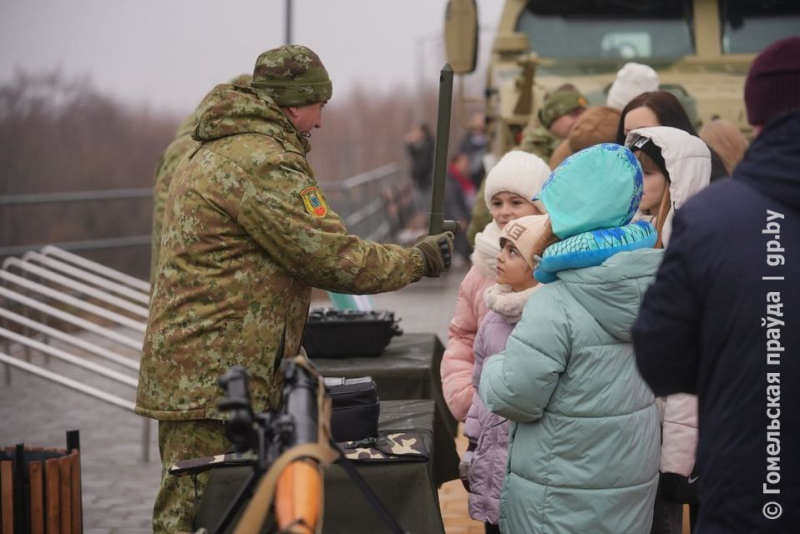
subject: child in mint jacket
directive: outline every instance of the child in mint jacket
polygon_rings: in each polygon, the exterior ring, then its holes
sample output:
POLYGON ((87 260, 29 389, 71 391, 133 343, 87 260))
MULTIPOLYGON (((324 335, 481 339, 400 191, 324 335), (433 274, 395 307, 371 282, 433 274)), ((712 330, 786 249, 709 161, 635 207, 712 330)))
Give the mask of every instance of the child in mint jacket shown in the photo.
POLYGON ((488 360, 483 367, 479 393, 487 408, 512 422, 509 441, 509 456, 500 507, 500 531, 506 533, 649 534, 657 486, 660 445, 659 416, 653 394, 637 372, 630 334, 641 300, 661 261, 663 251, 652 249, 656 239, 655 229, 647 222, 630 223, 642 197, 642 172, 639 164, 628 148, 603 143, 580 152, 567 159, 553 173, 538 197, 547 209, 554 242, 542 251, 535 277, 546 284, 527 301, 521 320, 508 339, 505 351, 488 360))

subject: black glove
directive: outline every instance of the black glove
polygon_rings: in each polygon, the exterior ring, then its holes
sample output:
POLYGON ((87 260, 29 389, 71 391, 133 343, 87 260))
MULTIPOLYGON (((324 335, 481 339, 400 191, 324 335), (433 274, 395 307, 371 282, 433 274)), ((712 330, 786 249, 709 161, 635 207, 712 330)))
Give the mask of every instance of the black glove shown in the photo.
POLYGON ((659 491, 662 499, 669 502, 683 504, 698 504, 699 500, 698 495, 698 483, 699 476, 694 471, 690 477, 685 477, 675 473, 661 473, 659 481, 659 491))
POLYGON ((454 235, 450 231, 437 235, 421 237, 414 246, 422 255, 425 263, 425 271, 424 275, 427 277, 437 277, 443 272, 448 272, 451 266, 454 235))

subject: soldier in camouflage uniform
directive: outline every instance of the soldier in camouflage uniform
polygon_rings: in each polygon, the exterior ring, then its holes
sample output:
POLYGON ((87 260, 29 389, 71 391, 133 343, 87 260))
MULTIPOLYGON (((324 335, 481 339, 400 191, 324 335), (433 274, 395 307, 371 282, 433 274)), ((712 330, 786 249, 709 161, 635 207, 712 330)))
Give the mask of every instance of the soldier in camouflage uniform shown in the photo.
POLYGON ((522 140, 518 148, 541 157, 545 162, 549 161, 554 150, 568 134, 577 117, 587 108, 587 101, 579 91, 570 85, 556 90, 546 96, 536 118, 531 120, 524 130, 522 140))
POLYGON ((396 290, 425 276, 437 276, 449 268, 452 251, 452 233, 426 237, 413 248, 376 244, 348 235, 342 220, 328 206, 306 158, 310 130, 321 125, 321 108, 332 95, 332 84, 317 54, 305 47, 293 45, 267 51, 258 58, 250 88, 223 84, 211 90, 199 107, 194 137, 200 144, 183 158, 169 187, 157 271, 143 349, 136 412, 158 420, 163 479, 154 510, 155 532, 188 531, 208 475, 183 478, 168 477, 167 470, 179 460, 219 454, 228 447, 224 432, 225 414, 216 407, 222 396, 215 379, 233 365, 242 365, 249 371, 252 402, 256 410, 278 406, 282 379, 278 369, 283 358, 299 353, 309 305, 311 286, 337 292, 365 294, 396 290))
MULTIPOLYGON (((150 283, 154 285, 159 251, 164 212, 169 187, 178 165, 185 155, 197 147, 198 143, 192 137, 195 130, 197 120, 194 112, 183 121, 178 129, 175 138, 167 147, 161 155, 156 171, 153 200, 154 199, 151 247, 151 258, 150 283)), ((245 87, 250 83, 251 74, 242 74, 230 80, 229 84, 245 87)))

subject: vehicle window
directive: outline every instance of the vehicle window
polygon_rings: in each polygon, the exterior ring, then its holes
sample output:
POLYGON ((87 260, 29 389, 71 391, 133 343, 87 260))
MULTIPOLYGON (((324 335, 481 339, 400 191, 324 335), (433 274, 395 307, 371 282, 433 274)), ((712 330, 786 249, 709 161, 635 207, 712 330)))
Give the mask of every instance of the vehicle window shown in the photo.
POLYGON ((780 39, 800 34, 800 3, 796 0, 720 0, 719 6, 722 31, 722 45, 723 53, 731 54, 740 53, 757 53, 761 51, 772 43, 780 39))
POLYGON ((517 31, 526 33, 533 49, 539 56, 551 58, 620 58, 624 59, 647 58, 676 58, 695 53, 691 25, 691 3, 686 1, 665 0, 653 2, 626 0, 531 0, 517 22, 517 31))

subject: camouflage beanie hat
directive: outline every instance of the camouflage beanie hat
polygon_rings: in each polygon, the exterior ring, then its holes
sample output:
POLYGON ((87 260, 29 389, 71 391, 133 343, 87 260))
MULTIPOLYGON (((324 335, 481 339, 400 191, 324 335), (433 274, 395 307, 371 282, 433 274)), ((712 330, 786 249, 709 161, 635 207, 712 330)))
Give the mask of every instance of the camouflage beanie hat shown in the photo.
POLYGON ((545 128, 549 128, 554 121, 560 117, 576 109, 588 107, 587 101, 583 95, 575 89, 560 89, 552 92, 546 96, 538 116, 541 123, 545 128))
POLYGON ((318 55, 307 47, 299 45, 287 45, 261 53, 255 64, 251 86, 259 96, 270 96, 280 107, 301 106, 328 101, 332 95, 332 83, 318 55))

